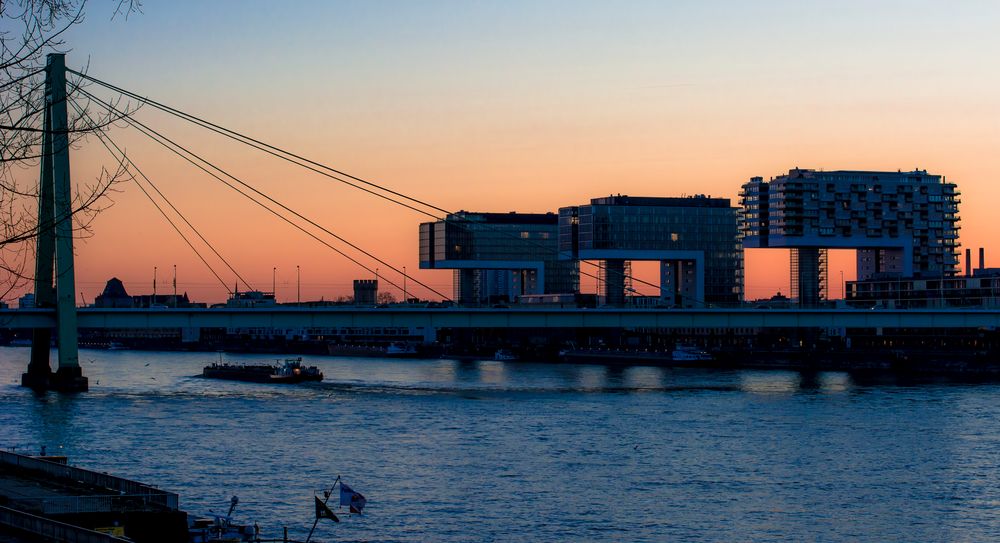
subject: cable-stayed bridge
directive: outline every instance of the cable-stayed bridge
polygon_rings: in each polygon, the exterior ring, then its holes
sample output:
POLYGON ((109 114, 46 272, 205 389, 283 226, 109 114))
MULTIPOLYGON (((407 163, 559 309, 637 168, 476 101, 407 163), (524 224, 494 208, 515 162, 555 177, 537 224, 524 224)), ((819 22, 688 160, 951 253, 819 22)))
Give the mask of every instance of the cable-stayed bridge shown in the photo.
MULTIPOLYGON (((108 124, 96 121, 89 108, 98 108, 118 124, 130 128, 291 227, 368 273, 378 274, 385 283, 405 293, 407 281, 430 297, 449 301, 449 297, 427 285, 362 244, 350 240, 267 193, 142 120, 120 101, 125 100, 150 108, 375 198, 437 221, 463 222, 443 207, 343 171, 222 126, 82 72, 66 68, 64 55, 52 54, 44 71, 45 99, 43 126, 35 280, 36 310, 0 311, 0 327, 34 329, 32 355, 24 381, 25 386, 84 391, 88 386, 78 367, 77 328, 158 328, 257 327, 290 328, 345 326, 402 326, 434 328, 856 328, 994 328, 1000 325, 1000 312, 970 309, 878 311, 836 309, 788 310, 729 309, 515 308, 317 308, 279 307, 244 309, 105 309, 76 307, 69 157, 70 111, 75 112, 77 126, 93 134, 114 160, 132 174, 132 180, 226 291, 256 290, 197 226, 174 204, 107 130, 108 124), (48 361, 51 329, 56 329, 59 345, 59 370, 52 374, 48 361)), ((579 272, 593 278, 612 272, 593 262, 582 261, 579 265, 597 268, 579 272)), ((634 284, 659 287, 635 277, 625 276, 634 284)), ((519 238, 517 243, 534 243, 519 238)))

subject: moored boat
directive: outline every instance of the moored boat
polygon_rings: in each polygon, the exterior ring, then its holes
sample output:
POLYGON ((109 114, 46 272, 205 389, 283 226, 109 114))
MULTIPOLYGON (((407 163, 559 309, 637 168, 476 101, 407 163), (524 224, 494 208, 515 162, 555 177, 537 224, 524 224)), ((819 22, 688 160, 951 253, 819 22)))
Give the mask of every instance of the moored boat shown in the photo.
POLYGON ((328 353, 332 356, 341 356, 371 358, 438 358, 441 353, 440 347, 435 345, 427 345, 411 342, 398 341, 385 344, 363 345, 332 343, 328 344, 328 353))
POLYGON ((678 344, 671 350, 642 350, 603 348, 569 349, 561 350, 559 354, 562 361, 573 363, 584 363, 618 365, 648 365, 669 367, 670 366, 683 366, 691 364, 698 364, 715 360, 712 355, 696 346, 685 344, 678 344))
POLYGON ((506 349, 498 349, 494 354, 494 360, 499 361, 516 361, 520 359, 515 353, 510 350, 506 349))
POLYGON ((228 513, 224 515, 215 515, 200 517, 188 516, 188 539, 190 543, 214 543, 218 542, 237 543, 259 541, 259 529, 255 522, 253 525, 236 523, 232 517, 233 512, 239 500, 233 495, 228 513))
POLYGON ((413 343, 395 342, 387 346, 384 354, 386 357, 395 358, 415 358, 419 356, 418 350, 413 343))
POLYGON ((712 355, 706 351, 694 345, 677 344, 671 354, 671 359, 676 362, 710 361, 715 359, 712 355))

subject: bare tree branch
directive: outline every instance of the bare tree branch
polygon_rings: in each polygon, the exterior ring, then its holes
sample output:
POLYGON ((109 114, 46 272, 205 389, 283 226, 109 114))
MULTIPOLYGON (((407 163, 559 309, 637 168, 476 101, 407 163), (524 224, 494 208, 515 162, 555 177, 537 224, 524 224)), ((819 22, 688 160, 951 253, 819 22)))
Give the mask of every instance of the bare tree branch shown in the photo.
MULTIPOLYGON (((88 0, 0 0, 0 299, 6 299, 33 281, 34 241, 39 232, 52 228, 54 224, 38 224, 38 175, 30 170, 37 170, 43 157, 41 145, 44 133, 46 54, 66 51, 65 34, 71 27, 83 23, 88 0)), ((91 224, 97 215, 112 205, 111 197, 116 191, 115 185, 131 179, 124 160, 111 167, 104 167, 95 180, 77 184, 73 197, 71 217, 57 217, 55 221, 73 220, 75 237, 92 236, 91 224)), ((120 115, 105 113, 98 115, 89 115, 89 100, 79 100, 77 91, 82 82, 69 82, 66 98, 80 108, 78 114, 70 117, 67 131, 71 148, 77 148, 90 134, 108 129, 121 119, 120 115)), ((118 0, 110 18, 141 13, 141 0, 118 0)), ((130 104, 124 104, 120 110, 130 114, 136 109, 130 104)))

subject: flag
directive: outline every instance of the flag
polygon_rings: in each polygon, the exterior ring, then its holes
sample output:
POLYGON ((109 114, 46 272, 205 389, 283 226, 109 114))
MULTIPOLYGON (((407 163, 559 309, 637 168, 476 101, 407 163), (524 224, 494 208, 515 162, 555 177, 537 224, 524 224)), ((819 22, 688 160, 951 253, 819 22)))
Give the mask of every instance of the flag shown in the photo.
POLYGON ((314 496, 315 504, 316 518, 329 518, 336 522, 340 522, 339 518, 335 515, 333 511, 321 500, 316 496, 314 496))
POLYGON ((361 513, 366 503, 366 499, 362 494, 358 493, 342 482, 340 483, 340 506, 349 506, 350 513, 361 513))

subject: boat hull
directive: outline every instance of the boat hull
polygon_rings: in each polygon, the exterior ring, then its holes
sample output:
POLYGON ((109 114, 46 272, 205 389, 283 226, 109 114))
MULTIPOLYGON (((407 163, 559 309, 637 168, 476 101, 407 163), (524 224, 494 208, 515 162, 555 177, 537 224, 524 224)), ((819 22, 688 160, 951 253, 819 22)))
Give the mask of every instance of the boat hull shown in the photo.
POLYGON ((314 381, 323 381, 323 373, 314 368, 304 368, 300 371, 295 373, 281 373, 277 367, 266 365, 244 365, 214 364, 204 368, 202 376, 206 378, 258 383, 291 384, 314 381))

